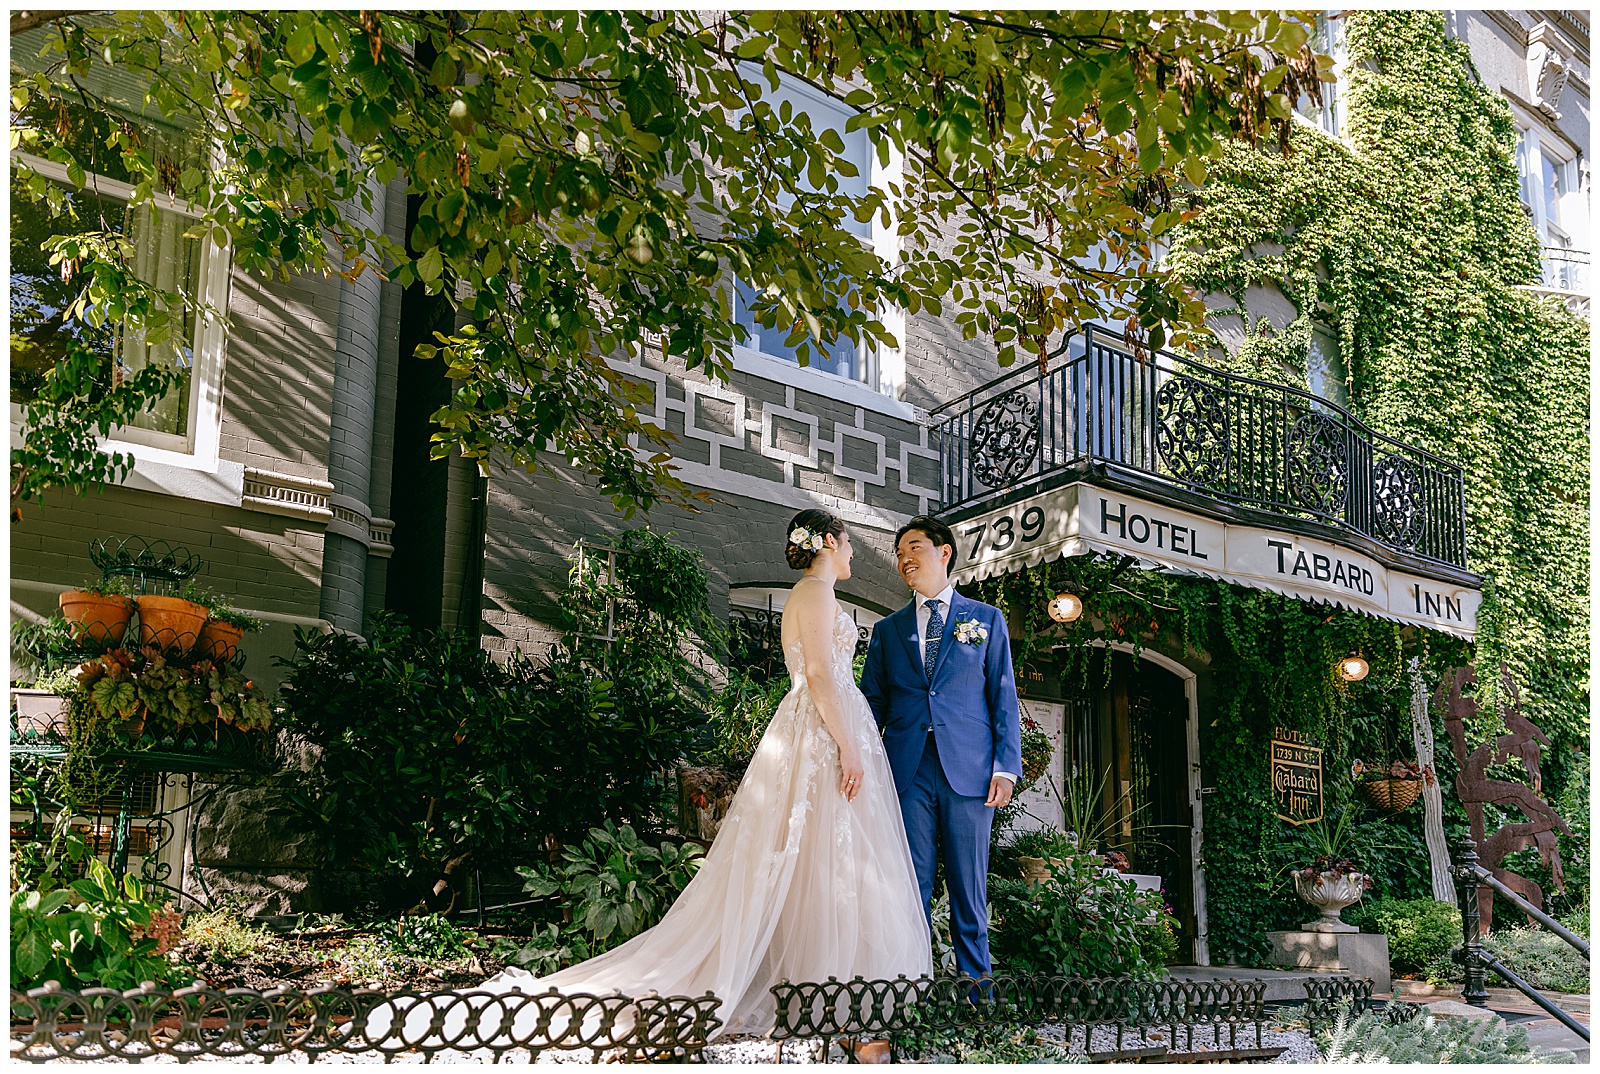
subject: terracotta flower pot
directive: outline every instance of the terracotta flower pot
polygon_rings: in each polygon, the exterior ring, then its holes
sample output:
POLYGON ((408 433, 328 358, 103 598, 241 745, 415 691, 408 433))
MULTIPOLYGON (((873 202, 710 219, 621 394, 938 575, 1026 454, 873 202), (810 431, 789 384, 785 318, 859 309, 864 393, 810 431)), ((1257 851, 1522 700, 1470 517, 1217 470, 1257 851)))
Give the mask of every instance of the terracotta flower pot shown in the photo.
POLYGON ((1018 861, 1023 880, 1031 887, 1051 879, 1053 875, 1051 865, 1043 858, 1028 856, 1019 856, 1018 861))
POLYGON ((158 646, 185 654, 193 648, 208 617, 208 610, 203 606, 180 598, 147 594, 137 597, 139 612, 141 644, 158 646))
POLYGON ((199 635, 197 648, 200 655, 219 662, 233 659, 244 632, 242 628, 214 619, 207 619, 199 635))
POLYGON ((71 625, 74 638, 79 641, 92 641, 113 646, 121 641, 132 616, 134 605, 128 598, 115 595, 102 595, 79 591, 67 591, 59 596, 59 606, 63 615, 71 625))
POLYGON ((1366 888, 1366 876, 1358 873, 1341 875, 1324 872, 1309 880, 1297 872, 1295 876, 1295 885, 1299 896, 1321 912, 1319 918, 1301 925, 1305 931, 1320 932, 1357 932, 1356 926, 1344 923, 1339 915, 1343 908, 1360 900, 1366 888))

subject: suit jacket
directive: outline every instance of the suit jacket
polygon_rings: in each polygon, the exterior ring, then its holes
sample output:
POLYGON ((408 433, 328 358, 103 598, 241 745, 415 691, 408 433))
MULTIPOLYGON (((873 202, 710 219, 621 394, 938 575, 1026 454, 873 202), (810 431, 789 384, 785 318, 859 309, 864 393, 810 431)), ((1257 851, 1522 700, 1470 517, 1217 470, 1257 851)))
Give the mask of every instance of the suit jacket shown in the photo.
POLYGON ((986 797, 994 771, 1022 772, 1018 707, 1006 622, 998 609, 954 592, 931 681, 919 653, 915 600, 877 623, 870 638, 861 686, 881 729, 898 791, 903 794, 915 777, 931 728, 947 780, 958 795, 986 797), (956 640, 955 625, 972 619, 987 629, 987 639, 975 644, 956 640))

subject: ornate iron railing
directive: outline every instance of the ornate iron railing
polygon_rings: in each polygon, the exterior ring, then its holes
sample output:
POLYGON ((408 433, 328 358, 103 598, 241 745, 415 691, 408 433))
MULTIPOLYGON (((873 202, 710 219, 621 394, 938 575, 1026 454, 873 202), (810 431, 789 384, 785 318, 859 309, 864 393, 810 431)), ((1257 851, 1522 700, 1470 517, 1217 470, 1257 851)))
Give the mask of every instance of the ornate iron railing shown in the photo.
POLYGON ((1423 450, 1378 433, 1335 404, 1295 388, 1225 373, 1164 350, 1138 354, 1118 336, 1090 325, 1064 341, 1051 365, 1017 370, 935 410, 933 433, 941 455, 941 514, 976 504, 997 493, 1020 492, 1074 469, 1105 468, 1223 503, 1306 520, 1366 536, 1390 549, 1465 568, 1465 512, 1462 469, 1423 450))
POLYGON ((1480 888, 1487 888, 1506 898, 1517 908, 1568 944, 1586 961, 1591 958, 1591 947, 1588 941, 1569 930, 1508 886, 1480 864, 1473 839, 1468 838, 1464 842, 1459 864, 1452 866, 1458 885, 1458 899, 1462 908, 1463 938, 1460 960, 1464 970, 1463 999, 1472 1005, 1487 1009, 1489 996, 1486 986, 1488 972, 1492 971, 1586 1041, 1590 1040, 1590 1028, 1576 1020, 1484 948, 1480 931, 1480 888))
POLYGON ((1542 286, 1550 289, 1584 295, 1589 295, 1588 275, 1590 258, 1589 252, 1566 247, 1547 245, 1542 247, 1542 286))
POLYGON ((125 992, 103 989, 67 992, 52 983, 24 993, 13 990, 11 1058, 32 1061, 138 1059, 163 1055, 180 1059, 262 1056, 268 1059, 290 1053, 371 1053, 389 1061, 401 1054, 466 1053, 499 1062, 506 1053, 522 1050, 533 1061, 545 1050, 587 1051, 596 1063, 609 1054, 632 1061, 699 1060, 706 1042, 720 1026, 717 997, 643 997, 472 992, 388 993, 334 988, 220 991, 201 984, 172 992, 149 985, 125 992))

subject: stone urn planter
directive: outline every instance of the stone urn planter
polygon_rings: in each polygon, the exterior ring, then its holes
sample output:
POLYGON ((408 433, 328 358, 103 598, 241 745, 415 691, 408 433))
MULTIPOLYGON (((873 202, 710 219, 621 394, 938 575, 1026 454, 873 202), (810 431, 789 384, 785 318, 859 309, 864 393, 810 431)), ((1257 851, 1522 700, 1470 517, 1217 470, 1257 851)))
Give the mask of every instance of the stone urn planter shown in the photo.
POLYGON ((185 654, 193 648, 209 615, 206 607, 181 598, 149 594, 137 596, 139 615, 141 645, 155 645, 185 654))
POLYGON ((1299 896, 1321 912, 1316 920, 1304 923, 1301 929, 1311 932, 1358 932, 1357 927, 1343 922, 1339 915, 1343 908, 1359 901, 1370 883, 1364 874, 1322 872, 1309 879, 1296 871, 1295 884, 1299 896))
POLYGON ((200 632, 196 648, 201 656, 218 662, 230 660, 236 653, 244 632, 240 627, 213 618, 206 620, 200 632))
POLYGON ((114 645, 120 642, 130 622, 134 607, 133 601, 120 595, 104 595, 81 591, 69 591, 61 594, 58 601, 63 617, 70 623, 75 640, 114 645))
POLYGON ((1043 858, 1027 856, 1021 856, 1017 859, 1022 879, 1031 887, 1050 880, 1053 874, 1050 862, 1043 858))

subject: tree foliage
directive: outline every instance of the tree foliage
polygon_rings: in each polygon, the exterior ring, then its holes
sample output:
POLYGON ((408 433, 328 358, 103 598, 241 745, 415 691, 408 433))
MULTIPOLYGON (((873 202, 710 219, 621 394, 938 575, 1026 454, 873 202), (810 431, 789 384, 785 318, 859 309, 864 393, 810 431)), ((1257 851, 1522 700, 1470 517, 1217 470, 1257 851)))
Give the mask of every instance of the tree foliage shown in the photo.
MULTIPOLYGON (((93 169, 80 132, 109 117, 94 152, 119 158, 139 202, 184 197, 201 213, 193 232, 230 247, 236 267, 255 272, 378 273, 460 303, 469 325, 419 352, 445 361, 456 388, 436 414, 435 452, 535 467, 546 444, 591 474, 624 510, 692 493, 671 471, 669 434, 640 413, 641 395, 608 361, 645 343, 722 376, 744 331, 731 316, 731 277, 749 285, 760 325, 786 329, 802 360, 841 337, 869 345, 892 342, 882 310, 951 312, 967 336, 988 335, 1003 365, 1042 349, 1052 330, 1093 316, 1119 318, 1153 343, 1182 343, 1203 312, 1194 292, 1151 260, 1152 244, 1185 216, 1174 188, 1200 180, 1229 138, 1286 137, 1294 101, 1318 90, 1320 58, 1308 48, 1307 13, 927 12, 385 12, 181 12, 15 15, 13 76, 13 147, 65 166, 74 185, 93 169), (840 184, 856 173, 838 132, 774 96, 782 81, 807 84, 852 112, 845 133, 864 130, 880 166, 904 163, 859 194, 840 184), (152 115, 214 135, 217 161, 174 162, 142 138, 138 117, 152 115), (403 246, 371 227, 369 211, 397 176, 414 200, 415 224, 403 246), (898 251, 870 248, 856 232, 875 215, 899 233, 898 251)), ((158 334, 190 296, 153 296, 127 271, 125 254, 107 236, 53 253, 64 275, 86 279, 72 316, 158 334)), ((72 450, 39 437, 57 403, 43 396, 28 409, 24 435, 33 452, 12 462, 18 496, 105 476, 80 458, 91 423, 80 422, 72 450)), ((61 211, 59 187, 22 168, 28 196, 61 211)))

